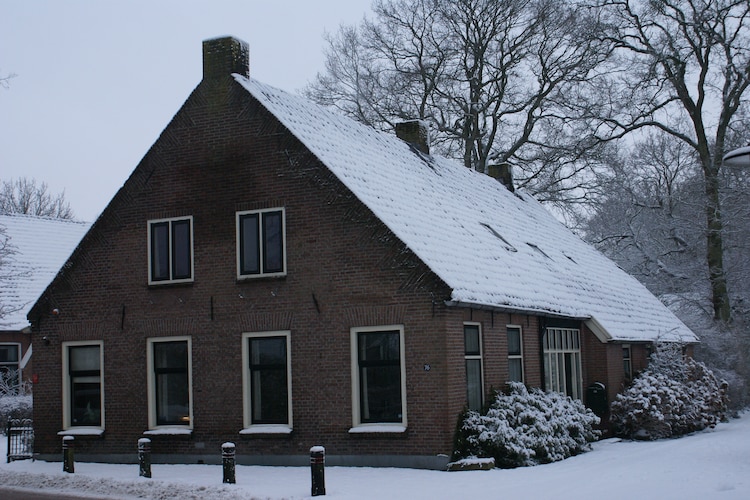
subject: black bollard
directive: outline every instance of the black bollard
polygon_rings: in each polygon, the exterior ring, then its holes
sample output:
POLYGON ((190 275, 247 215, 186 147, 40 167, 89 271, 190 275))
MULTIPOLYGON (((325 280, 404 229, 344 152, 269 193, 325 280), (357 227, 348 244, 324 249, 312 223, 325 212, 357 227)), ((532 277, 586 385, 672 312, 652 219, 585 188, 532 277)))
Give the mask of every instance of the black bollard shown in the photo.
POLYGON ((235 477, 235 444, 230 442, 222 444, 223 473, 223 483, 228 483, 233 484, 236 482, 235 477))
POLYGON ((138 440, 139 476, 149 478, 151 478, 151 440, 147 438, 142 438, 138 440))
POLYGON ((324 475, 325 459, 325 448, 322 446, 313 446, 310 450, 311 476, 312 480, 311 495, 316 496, 325 495, 325 479, 324 475))
POLYGON ((74 473, 74 436, 64 436, 62 441, 63 457, 63 472, 74 473))

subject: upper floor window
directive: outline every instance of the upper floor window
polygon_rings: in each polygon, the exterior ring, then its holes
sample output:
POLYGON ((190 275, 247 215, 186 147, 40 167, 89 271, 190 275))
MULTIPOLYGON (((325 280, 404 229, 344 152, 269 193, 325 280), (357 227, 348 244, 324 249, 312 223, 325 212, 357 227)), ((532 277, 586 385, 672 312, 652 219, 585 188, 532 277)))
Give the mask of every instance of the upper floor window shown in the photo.
POLYGON ((286 273, 285 213, 283 208, 268 209, 242 212, 237 212, 237 274, 239 279, 262 276, 280 276, 286 273))
POLYGON ((187 282, 193 280, 193 240, 192 217, 183 217, 181 218, 154 220, 148 222, 149 276, 149 284, 187 282))
POLYGON ((524 382, 523 363, 522 333, 520 327, 516 326, 508 326, 507 329, 508 351, 508 362, 509 374, 508 381, 524 382))

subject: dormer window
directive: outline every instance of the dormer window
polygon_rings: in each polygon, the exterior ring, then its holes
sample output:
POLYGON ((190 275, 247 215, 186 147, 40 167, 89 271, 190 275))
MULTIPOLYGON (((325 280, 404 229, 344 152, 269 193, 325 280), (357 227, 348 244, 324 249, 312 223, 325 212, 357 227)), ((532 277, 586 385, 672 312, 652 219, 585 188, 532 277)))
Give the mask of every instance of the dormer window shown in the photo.
POLYGON ((286 274, 285 212, 283 208, 275 208, 260 210, 237 212, 237 279, 244 279, 256 277, 265 277, 282 276, 286 274))
POLYGON ((193 231, 192 216, 179 218, 154 220, 148 221, 149 284, 163 284, 187 282, 193 281, 193 231))

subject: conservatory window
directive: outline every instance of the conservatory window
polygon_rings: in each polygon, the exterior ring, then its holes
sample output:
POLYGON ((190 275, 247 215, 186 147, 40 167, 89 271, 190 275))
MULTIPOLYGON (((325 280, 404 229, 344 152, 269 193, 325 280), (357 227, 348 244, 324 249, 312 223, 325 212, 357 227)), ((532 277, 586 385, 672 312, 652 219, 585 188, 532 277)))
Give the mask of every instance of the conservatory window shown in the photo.
POLYGON ((543 352, 545 375, 545 389, 563 393, 573 398, 582 399, 582 381, 580 339, 580 333, 579 329, 561 328, 547 328, 543 336, 543 352))

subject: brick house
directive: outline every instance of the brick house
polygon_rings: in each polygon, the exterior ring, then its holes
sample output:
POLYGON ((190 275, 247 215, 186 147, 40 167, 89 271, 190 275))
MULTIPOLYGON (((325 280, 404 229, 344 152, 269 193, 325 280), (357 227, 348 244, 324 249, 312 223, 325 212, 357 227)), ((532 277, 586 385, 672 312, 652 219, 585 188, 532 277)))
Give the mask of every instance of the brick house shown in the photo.
POLYGON ((31 326, 26 317, 32 306, 63 265, 89 227, 88 223, 21 214, 1 214, 0 219, 0 247, 10 252, 3 254, 0 266, 0 373, 6 374, 11 372, 18 377, 18 382, 30 382, 33 369, 32 362, 31 326))
POLYGON ((150 436, 154 461, 217 462, 221 443, 235 442, 238 463, 306 464, 310 446, 324 444, 329 464, 445 467, 457 418, 464 406, 480 407, 490 390, 514 379, 586 400, 589 386, 599 382, 611 400, 633 371, 643 368, 654 340, 696 342, 695 335, 634 279, 567 230, 526 193, 514 192, 496 179, 429 153, 427 135, 419 122, 406 123, 394 135, 377 132, 309 102, 249 78, 247 45, 233 38, 218 38, 203 42, 203 79, 91 228, 66 265, 29 314, 34 335, 51 341, 35 353, 39 377, 34 389, 37 447, 43 458, 59 458, 61 435, 76 435, 76 456, 87 460, 132 461, 137 439, 150 436))

